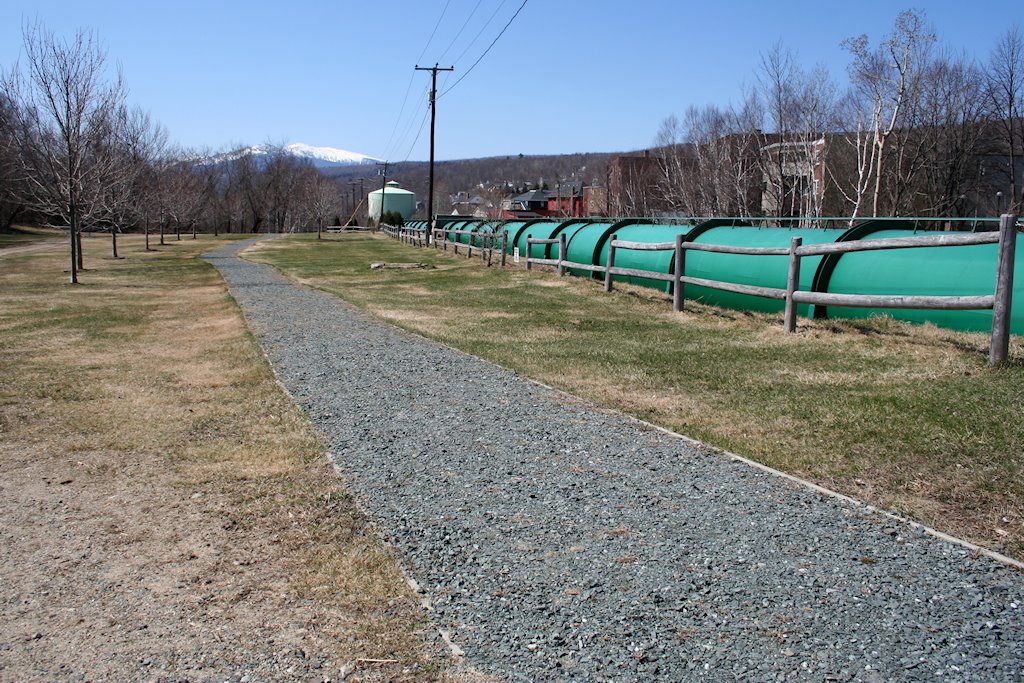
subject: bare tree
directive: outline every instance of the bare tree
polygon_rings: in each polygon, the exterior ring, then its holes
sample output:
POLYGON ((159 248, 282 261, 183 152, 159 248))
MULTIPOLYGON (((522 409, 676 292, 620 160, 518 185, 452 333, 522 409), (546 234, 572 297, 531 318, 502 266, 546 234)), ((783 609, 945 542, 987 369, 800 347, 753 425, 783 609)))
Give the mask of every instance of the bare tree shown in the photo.
POLYGON ((211 195, 211 177, 201 155, 189 152, 178 151, 168 155, 159 163, 157 172, 158 188, 156 196, 161 222, 161 244, 164 244, 164 231, 166 226, 174 226, 176 241, 180 241, 182 229, 193 229, 203 213, 211 195))
MULTIPOLYGON (((842 45, 853 55, 853 62, 849 68, 851 80, 860 96, 871 104, 870 133, 871 141, 875 148, 872 153, 874 165, 873 173, 872 216, 879 216, 883 191, 884 167, 891 152, 900 160, 902 151, 899 139, 893 144, 893 137, 902 126, 906 129, 904 110, 908 101, 918 95, 920 81, 936 36, 926 27, 924 17, 911 9, 898 14, 893 32, 876 47, 872 48, 866 35, 844 40, 842 45)), ((894 196, 893 211, 899 211, 897 205, 904 188, 895 182, 892 192, 894 196)))
POLYGON ((1006 31, 999 39, 989 58, 985 76, 990 113, 1001 138, 1002 150, 1008 158, 1007 172, 1010 190, 1009 211, 1018 213, 1024 205, 1024 183, 1017 173, 1017 161, 1021 155, 1022 120, 1024 116, 1024 36, 1019 28, 1015 26, 1006 31))
POLYGON ((9 228, 14 220, 26 210, 22 195, 20 161, 14 136, 16 117, 16 106, 5 97, 0 90, 0 231, 9 228))
POLYGON ((322 239, 322 232, 328 218, 340 210, 341 203, 340 190, 337 184, 311 167, 306 175, 305 183, 304 200, 307 207, 307 212, 317 226, 317 240, 322 239))
POLYGON ((80 264, 77 239, 82 226, 91 223, 103 209, 102 183, 114 158, 101 152, 115 129, 111 120, 124 98, 124 86, 119 74, 112 82, 107 79, 104 53, 92 33, 80 32, 70 41, 60 40, 38 23, 24 26, 23 32, 25 59, 23 68, 16 67, 2 79, 5 99, 18 104, 14 141, 22 166, 26 202, 35 210, 58 219, 69 227, 71 251, 71 283, 77 283, 80 264))
POLYGON ((984 78, 976 65, 965 57, 941 55, 930 63, 923 79, 918 113, 913 117, 914 126, 907 136, 911 142, 906 147, 906 163, 897 165, 898 181, 910 191, 904 205, 918 215, 955 216, 964 215, 968 209, 968 199, 977 193, 980 178, 979 157, 986 129, 985 118, 984 78))
POLYGON ((692 217, 719 215, 747 216, 758 209, 752 202, 753 189, 760 181, 756 133, 760 117, 760 111, 756 102, 748 98, 739 110, 714 106, 689 107, 681 120, 673 116, 663 122, 656 141, 663 155, 659 162, 661 172, 660 185, 665 202, 672 211, 680 211, 692 217))
POLYGON ((166 129, 152 119, 149 113, 139 108, 130 109, 122 107, 118 123, 118 151, 122 156, 121 170, 117 177, 120 182, 111 185, 117 192, 113 199, 111 224, 112 256, 117 259, 116 235, 119 229, 126 224, 141 225, 145 235, 145 250, 150 251, 149 239, 150 221, 156 201, 156 177, 154 165, 166 147, 168 137, 166 129))

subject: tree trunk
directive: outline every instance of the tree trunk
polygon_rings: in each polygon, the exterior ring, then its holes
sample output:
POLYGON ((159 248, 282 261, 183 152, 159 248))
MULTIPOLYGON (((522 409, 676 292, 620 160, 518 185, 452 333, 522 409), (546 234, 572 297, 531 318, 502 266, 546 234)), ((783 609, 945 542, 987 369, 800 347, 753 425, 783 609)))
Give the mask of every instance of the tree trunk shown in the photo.
POLYGON ((175 229, 176 237, 176 241, 180 241, 181 237, 180 224, 176 223, 175 229))
POLYGON ((111 231, 112 243, 111 242, 112 250, 112 258, 117 259, 119 258, 117 250, 117 246, 116 229, 112 227, 111 231))
POLYGON ((77 269, 78 259, 77 255, 78 245, 74 222, 74 213, 72 210, 72 224, 69 232, 70 236, 70 260, 71 258, 70 281, 71 284, 78 284, 78 273, 77 269))
POLYGON ((197 238, 196 233, 196 226, 197 225, 193 224, 192 229, 192 239, 194 240, 197 238))
POLYGON ((85 270, 84 266, 84 262, 82 244, 82 233, 80 229, 76 231, 77 257, 77 266, 79 271, 85 270))
POLYGON ((150 251, 149 230, 148 222, 144 225, 145 247, 145 251, 150 251))
POLYGON ((159 243, 161 246, 165 245, 165 225, 161 220, 160 227, 160 236, 159 243))

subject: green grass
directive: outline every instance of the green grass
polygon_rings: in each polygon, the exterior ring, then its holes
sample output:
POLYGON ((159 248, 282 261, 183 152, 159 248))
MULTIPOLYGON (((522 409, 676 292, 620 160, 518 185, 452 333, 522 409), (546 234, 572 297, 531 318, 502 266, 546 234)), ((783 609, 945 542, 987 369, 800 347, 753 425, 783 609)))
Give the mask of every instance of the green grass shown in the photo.
POLYGON ((716 309, 687 302, 687 313, 672 315, 669 298, 654 291, 626 287, 607 296, 595 282, 514 268, 485 268, 479 262, 361 234, 318 240, 305 235, 264 243, 247 253, 295 278, 335 294, 391 322, 597 402, 871 502, 1019 557, 1024 556, 1024 362, 1020 339, 1014 339, 1011 364, 987 368, 987 336, 905 325, 885 318, 851 322, 801 320, 798 335, 784 335, 780 317, 716 309), (423 262, 436 267, 428 270, 369 270, 372 261, 423 262))

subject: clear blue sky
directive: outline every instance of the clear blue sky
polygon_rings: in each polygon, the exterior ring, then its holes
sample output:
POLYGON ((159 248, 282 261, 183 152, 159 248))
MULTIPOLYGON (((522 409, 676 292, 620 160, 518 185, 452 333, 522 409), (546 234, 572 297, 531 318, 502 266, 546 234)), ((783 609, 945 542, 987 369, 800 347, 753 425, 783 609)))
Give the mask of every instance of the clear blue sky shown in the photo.
MULTIPOLYGON (((0 65, 8 69, 19 56, 22 20, 39 19, 60 36, 82 29, 94 29, 112 61, 122 67, 133 103, 143 106, 168 128, 173 140, 185 146, 223 148, 240 143, 295 142, 337 147, 397 161, 428 158, 428 124, 416 138, 425 114, 429 74, 413 71, 414 64, 455 66, 454 75, 438 80, 448 87, 472 65, 515 12, 523 0, 263 1, 106 2, 98 0, 5 0, 0 13, 0 65)), ((662 120, 692 104, 727 103, 738 98, 744 84, 750 84, 761 54, 780 38, 807 67, 821 62, 843 83, 847 56, 838 43, 844 38, 866 32, 875 41, 890 30, 898 11, 912 6, 882 0, 828 1, 688 2, 684 0, 529 0, 517 19, 472 72, 438 102, 437 153, 439 160, 498 155, 632 150, 650 146, 662 120)), ((984 61, 997 38, 1010 23, 1024 24, 1021 0, 934 0, 920 3, 943 45, 984 61)))

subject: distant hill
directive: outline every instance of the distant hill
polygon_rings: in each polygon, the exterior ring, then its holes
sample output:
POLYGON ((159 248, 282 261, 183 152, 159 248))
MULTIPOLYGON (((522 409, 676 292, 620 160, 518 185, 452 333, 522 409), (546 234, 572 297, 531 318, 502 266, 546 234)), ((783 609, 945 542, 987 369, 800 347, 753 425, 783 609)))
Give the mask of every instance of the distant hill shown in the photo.
MULTIPOLYGON (((506 194, 542 184, 554 190, 559 181, 581 181, 585 184, 605 185, 612 158, 621 153, 578 153, 559 155, 514 155, 444 161, 435 163, 435 185, 440 203, 442 197, 462 191, 480 194, 506 194)), ((429 166, 428 162, 403 162, 389 165, 388 179, 397 181, 403 188, 414 191, 419 199, 426 200, 429 166)), ((343 166, 322 169, 324 173, 342 183, 363 179, 364 193, 380 186, 379 168, 365 166, 343 166)))

